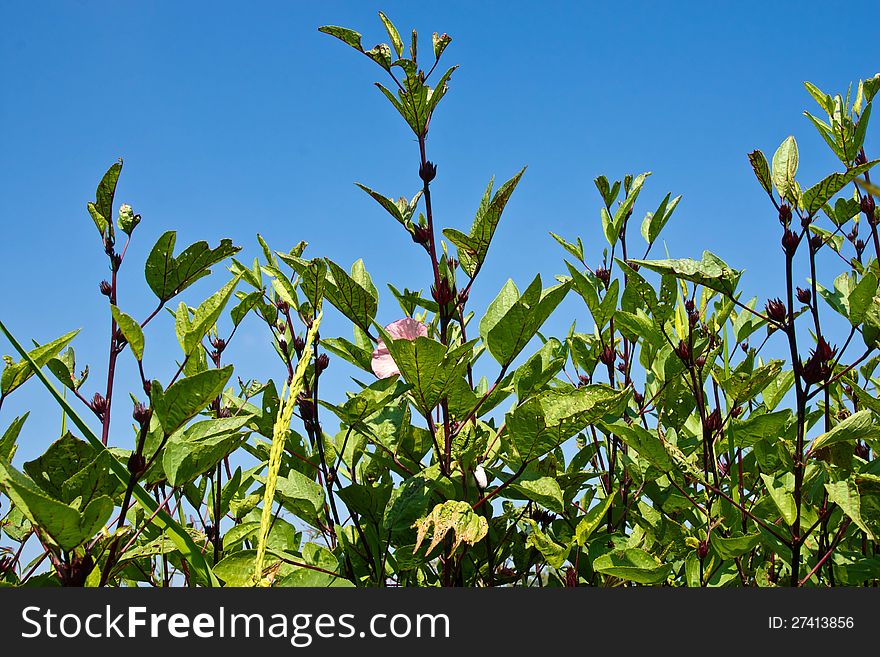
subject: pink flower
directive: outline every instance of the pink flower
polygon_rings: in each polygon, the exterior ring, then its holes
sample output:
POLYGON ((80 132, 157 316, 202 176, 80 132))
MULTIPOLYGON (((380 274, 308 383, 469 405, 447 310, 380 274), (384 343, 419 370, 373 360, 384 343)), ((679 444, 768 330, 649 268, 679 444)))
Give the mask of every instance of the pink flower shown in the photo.
MULTIPOLYGON (((394 340, 401 339, 414 340, 418 337, 427 337, 428 331, 425 325, 411 318, 404 318, 388 325, 384 328, 394 340)), ((378 378, 386 378, 400 374, 399 370, 384 342, 381 338, 377 347, 373 352, 371 366, 374 373, 378 378)))

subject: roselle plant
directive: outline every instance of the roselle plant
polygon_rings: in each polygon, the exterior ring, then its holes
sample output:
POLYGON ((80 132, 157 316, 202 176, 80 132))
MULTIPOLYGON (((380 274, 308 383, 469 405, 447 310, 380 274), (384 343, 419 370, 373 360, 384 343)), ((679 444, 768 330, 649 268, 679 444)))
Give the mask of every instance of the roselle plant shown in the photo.
POLYGON ((377 324, 379 293, 361 259, 349 267, 307 254, 305 241, 281 252, 258 237, 263 256, 246 265, 229 239, 177 249, 173 230, 161 236, 143 266, 156 308, 142 319, 126 312, 127 248, 141 219, 128 204, 114 212, 121 161, 107 170, 88 209, 111 274, 96 290, 107 298, 108 360, 99 382, 75 361, 74 332, 27 349, 0 323, 18 357, 7 359, 0 383, 0 403, 30 378, 38 378, 65 412, 60 437, 36 460, 12 465, 27 414, 12 420, 0 439, 0 501, 2 505, 0 579, 4 585, 397 586, 857 586, 880 580, 875 538, 880 529, 878 350, 880 343, 880 237, 865 136, 880 77, 863 81, 843 98, 805 85, 822 110, 809 118, 840 162, 840 169, 805 189, 797 179, 799 151, 789 136, 769 161, 759 149, 747 156, 768 206, 766 221, 779 221, 779 279, 767 282, 766 298, 745 299, 738 288, 742 273, 708 251, 699 259, 649 259, 681 198, 668 195, 638 223, 635 206, 651 174, 595 179, 605 246, 588 254, 582 241, 550 233, 568 254, 554 282, 535 277, 522 291, 509 280, 486 309, 473 307, 469 296, 487 262, 493 237, 525 168, 497 188, 490 180, 470 227, 447 227, 433 209, 432 182, 444 170, 430 159, 430 125, 456 70, 439 63, 452 38, 437 34, 420 50, 415 30, 406 45, 396 27, 380 12, 389 43, 366 50, 359 32, 336 26, 320 27, 383 69, 377 87, 413 132, 420 157, 398 199, 357 183, 410 237, 424 259, 423 272, 406 272, 409 287, 388 286, 400 308, 398 321, 377 324), (261 324, 278 358, 278 375, 264 383, 248 378, 247 363, 229 363, 227 349, 243 321, 261 324), (174 376, 164 382, 153 378, 149 334, 172 326, 180 345, 174 376), (547 337, 541 328, 569 294, 584 301, 567 336, 547 337), (320 381, 328 367, 353 368, 355 389, 335 404, 320 381), (321 335, 323 313, 341 314, 352 326, 349 336, 321 335), (115 371, 119 358, 134 358, 140 378, 124 392, 115 371), (186 288, 211 273, 217 292, 198 303, 189 299, 186 288), (131 428, 111 427, 111 408, 130 407, 131 428))

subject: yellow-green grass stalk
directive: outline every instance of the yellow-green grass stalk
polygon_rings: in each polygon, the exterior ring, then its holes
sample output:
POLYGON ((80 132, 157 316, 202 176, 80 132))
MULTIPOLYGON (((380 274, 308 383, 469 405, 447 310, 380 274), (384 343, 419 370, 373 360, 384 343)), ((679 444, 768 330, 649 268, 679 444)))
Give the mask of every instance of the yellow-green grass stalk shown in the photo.
POLYGON ((307 368, 311 360, 313 344, 321 321, 322 313, 319 313, 312 323, 307 335, 303 351, 289 386, 285 385, 282 391, 280 404, 273 430, 273 439, 270 451, 255 564, 254 581, 258 586, 269 586, 270 582, 262 576, 267 542, 272 520, 272 509, 284 446, 297 400, 302 389, 307 368))

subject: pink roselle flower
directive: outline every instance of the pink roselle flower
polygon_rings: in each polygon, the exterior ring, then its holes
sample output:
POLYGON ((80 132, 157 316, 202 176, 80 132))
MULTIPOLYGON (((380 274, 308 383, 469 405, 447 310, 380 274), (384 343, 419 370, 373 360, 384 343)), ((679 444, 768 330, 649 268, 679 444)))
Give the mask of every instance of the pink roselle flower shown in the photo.
MULTIPOLYGON (((414 340, 418 337, 428 337, 427 326, 409 317, 395 321, 384 328, 393 339, 399 339, 414 340)), ((384 342, 381 338, 377 347, 373 352, 371 366, 374 373, 378 378, 386 378, 400 374, 399 370, 384 342)))

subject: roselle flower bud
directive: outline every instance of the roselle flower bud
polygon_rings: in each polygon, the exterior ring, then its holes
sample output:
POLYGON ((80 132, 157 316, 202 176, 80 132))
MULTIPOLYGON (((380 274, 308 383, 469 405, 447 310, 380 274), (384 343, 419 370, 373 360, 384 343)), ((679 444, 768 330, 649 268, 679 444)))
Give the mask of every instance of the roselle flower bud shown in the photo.
POLYGON ((825 361, 831 360, 834 356, 836 352, 836 348, 832 348, 826 341, 823 336, 819 336, 815 352, 819 357, 825 361))
POLYGON ((732 408, 730 413, 733 418, 737 418, 741 416, 744 409, 740 406, 736 406, 732 408))
POLYGON ((578 586, 578 578, 577 571, 572 567, 568 567, 565 571, 565 588, 573 588, 578 586))
POLYGON ((544 527, 556 519, 555 514, 546 510, 538 508, 533 508, 529 515, 531 519, 544 527))
POLYGON ((830 363, 836 352, 836 348, 832 348, 825 340, 824 337, 820 336, 815 349, 811 351, 811 355, 803 365, 800 374, 804 381, 809 385, 816 384, 825 380, 831 375, 831 367, 830 363))
POLYGON ((706 357, 703 355, 700 356, 695 359, 695 364, 700 368, 704 367, 706 363, 706 357))
POLYGON ((813 235, 810 239, 810 245, 813 251, 816 252, 824 246, 825 242, 824 238, 820 235, 813 235))
POLYGON ((293 337, 293 343, 294 349, 298 355, 301 355, 305 348, 305 339, 298 335, 293 337))
POLYGON ((105 398, 101 394, 96 392, 93 397, 92 401, 90 405, 92 410, 97 416, 102 417, 105 412, 107 407, 107 403, 105 398))
POLYGON ((590 377, 589 377, 585 375, 579 375, 579 387, 587 386, 590 382, 590 377))
POLYGON ((279 338, 278 340, 278 344, 279 348, 283 355, 288 353, 288 346, 287 341, 283 338, 279 338))
POLYGON ((463 306, 467 301, 469 297, 469 291, 465 288, 459 292, 458 297, 458 305, 463 306))
POLYGON ((213 541, 215 534, 215 528, 213 524, 209 523, 205 525, 205 534, 209 541, 213 541))
POLYGON ((783 226, 787 228, 791 220, 792 216, 792 212, 790 207, 786 204, 782 204, 779 209, 778 217, 780 222, 783 226))
POLYGON ((702 560, 707 556, 709 549, 709 544, 708 540, 706 541, 701 541, 697 549, 697 554, 700 560, 702 560))
POLYGON ((796 292, 797 298, 801 303, 806 305, 810 305, 812 297, 811 290, 797 287, 796 292))
POLYGON ((875 202, 872 195, 866 193, 862 198, 860 204, 860 209, 866 216, 869 221, 873 219, 875 210, 875 202))
POLYGON ((688 362, 691 356, 689 346, 682 340, 680 340, 679 344, 674 350, 674 351, 682 361, 688 362))
POLYGON ((689 313, 693 313, 695 309, 695 305, 693 300, 688 298, 685 302, 685 310, 689 313))
POLYGON ((717 464, 718 472, 719 476, 723 478, 727 476, 729 471, 730 464, 723 459, 719 459, 717 464))
POLYGON ((216 416, 220 419, 226 419, 232 417, 232 411, 229 407, 225 406, 221 406, 218 410, 216 416))
POLYGON ((423 245, 427 248, 431 240, 431 229, 427 226, 416 225, 413 229, 412 239, 415 243, 423 245))
POLYGON ((748 342, 749 341, 745 340, 740 343, 740 347, 743 352, 748 352, 749 346, 748 342))
POLYGON ((768 301, 766 305, 766 312, 770 319, 778 323, 784 322, 786 318, 787 312, 785 305, 779 297, 768 301))
POLYGON ((315 361, 315 371, 317 375, 324 371, 328 367, 329 363, 329 356, 325 353, 321 353, 315 361))
POLYGON ((720 430, 723 424, 722 418, 719 409, 715 408, 705 419, 703 425, 704 425, 704 429, 707 433, 712 434, 720 430))
POLYGON ((143 387, 145 394, 149 397, 151 393, 151 381, 148 380, 143 382, 143 387))
POLYGON ((867 159, 865 154, 863 150, 859 150, 861 151, 856 155, 855 162, 854 161, 855 166, 859 166, 866 163, 867 159))
POLYGON ((441 278, 438 290, 436 286, 432 286, 431 291, 433 299, 443 308, 455 299, 456 295, 450 287, 447 278, 441 278))
POLYGON ((302 394, 298 397, 298 406, 301 418, 307 430, 311 431, 312 429, 316 428, 317 418, 314 405, 312 399, 302 394))
POLYGON ((633 396, 633 398, 636 404, 641 407, 644 401, 644 396, 640 393, 638 391, 634 391, 633 396))
POLYGON ((790 230, 786 228, 782 240, 782 245, 785 252, 789 257, 793 256, 796 251, 799 244, 799 239, 797 235, 790 230))
POLYGON ((289 311, 289 304, 282 299, 278 299, 274 302, 276 307, 280 313, 285 314, 289 311))
POLYGON ((688 315, 689 324, 692 328, 698 324, 700 317, 699 313, 695 311, 691 311, 688 315))
POLYGON ((0 559, 0 576, 3 576, 8 571, 12 568, 13 561, 13 557, 9 556, 5 556, 0 559))
POLYGON ((619 372, 624 373, 626 372, 626 364, 623 362, 621 362, 616 365, 616 368, 619 372))
POLYGON ((111 285, 108 281, 104 280, 99 284, 99 289, 102 295, 110 297, 112 293, 112 289, 111 285))
POLYGON ((448 257, 447 260, 448 268, 453 271, 457 269, 459 265, 459 260, 453 257, 448 257))
POLYGON ((870 454, 869 449, 865 444, 859 441, 855 444, 854 454, 858 457, 863 460, 868 460, 870 454))
POLYGON ((436 176, 437 168, 435 164, 427 160, 424 164, 420 165, 419 171, 419 175, 422 180, 426 183, 430 183, 436 176))
POLYGON ((610 270, 604 267, 600 267, 595 270, 595 274, 597 278, 601 281, 606 288, 609 284, 610 280, 610 270))
POLYGON ((135 452, 131 454, 128 460, 127 467, 129 473, 136 477, 142 474, 146 468, 146 460, 143 455, 135 452))
POLYGON ((864 250, 866 245, 865 241, 861 239, 856 240, 856 241, 854 245, 858 254, 861 255, 861 254, 864 250))
POLYGON ((152 415, 152 409, 144 404, 139 402, 134 405, 132 416, 133 418, 142 428, 148 424, 152 415))
POLYGON ((217 351, 222 353, 226 346, 226 343, 224 339, 216 336, 212 336, 208 339, 210 343, 217 351))
POLYGON ((607 344, 599 355, 599 359, 605 366, 610 365, 615 361, 616 355, 614 349, 607 344))

